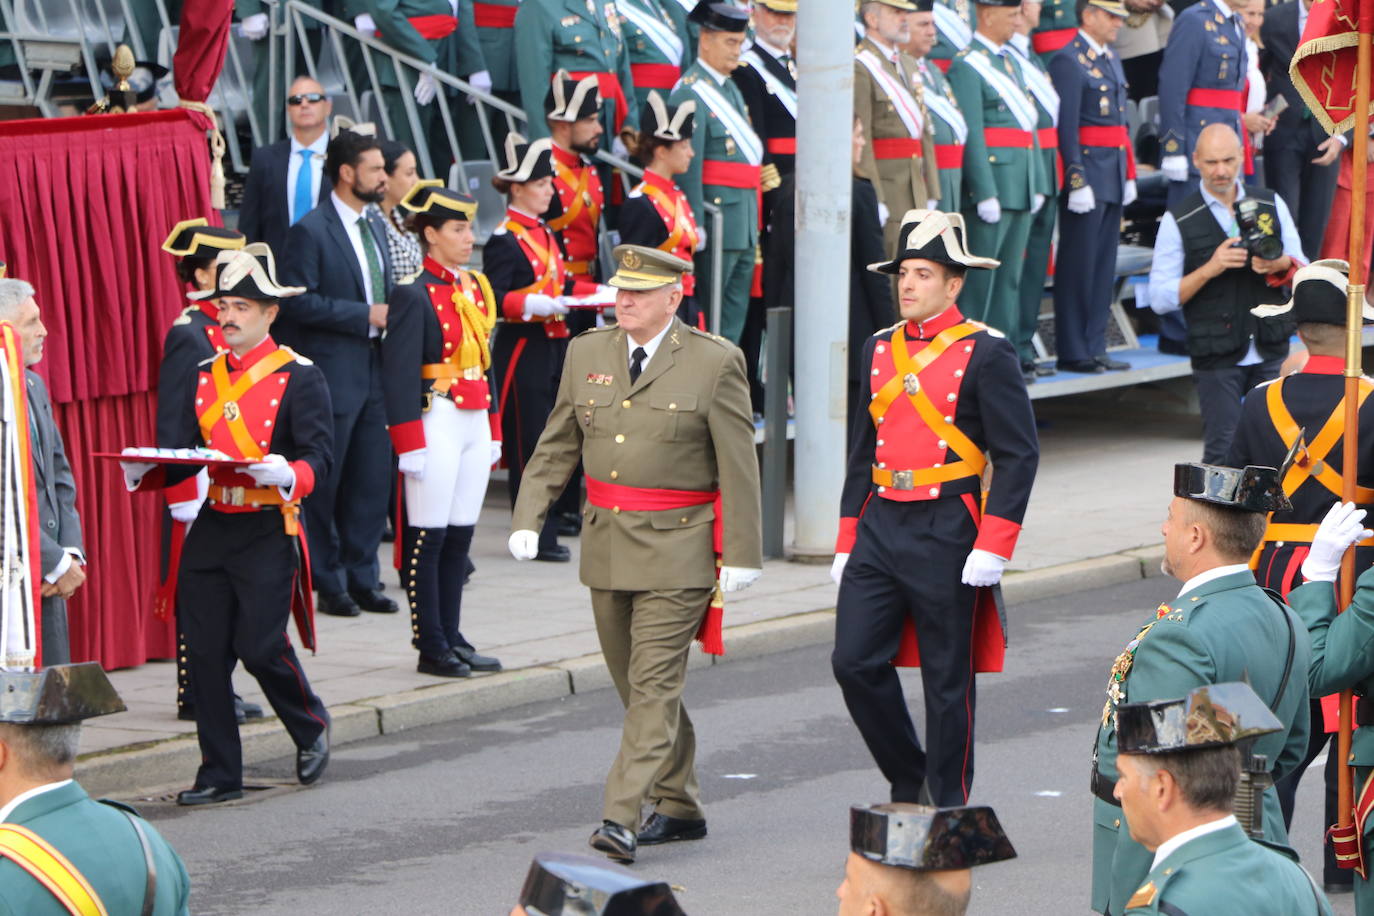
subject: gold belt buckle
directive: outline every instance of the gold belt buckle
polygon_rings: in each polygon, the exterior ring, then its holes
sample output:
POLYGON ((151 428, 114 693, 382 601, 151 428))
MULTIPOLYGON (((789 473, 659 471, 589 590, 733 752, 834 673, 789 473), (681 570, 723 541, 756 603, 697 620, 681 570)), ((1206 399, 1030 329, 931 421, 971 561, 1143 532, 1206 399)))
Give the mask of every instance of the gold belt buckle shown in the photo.
POLYGON ((422 405, 421 412, 426 413, 430 411, 433 405, 433 400, 434 394, 432 390, 426 390, 422 396, 422 405))
POLYGON ((913 471, 911 470, 892 471, 892 488, 899 490, 910 490, 914 489, 913 471))
POLYGON ((241 486, 236 486, 232 487, 222 487, 222 495, 226 498, 222 500, 232 506, 241 507, 245 504, 245 488, 241 486))

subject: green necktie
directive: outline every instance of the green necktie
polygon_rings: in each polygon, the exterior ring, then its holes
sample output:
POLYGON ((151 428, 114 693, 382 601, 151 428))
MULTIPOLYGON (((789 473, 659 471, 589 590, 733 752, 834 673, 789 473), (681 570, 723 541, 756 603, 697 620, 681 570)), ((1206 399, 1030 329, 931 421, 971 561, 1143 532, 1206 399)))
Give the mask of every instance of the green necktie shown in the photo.
POLYGON ((385 290, 383 270, 380 257, 366 217, 359 217, 357 223, 360 233, 367 263, 373 298, 375 302, 385 301, 385 290))

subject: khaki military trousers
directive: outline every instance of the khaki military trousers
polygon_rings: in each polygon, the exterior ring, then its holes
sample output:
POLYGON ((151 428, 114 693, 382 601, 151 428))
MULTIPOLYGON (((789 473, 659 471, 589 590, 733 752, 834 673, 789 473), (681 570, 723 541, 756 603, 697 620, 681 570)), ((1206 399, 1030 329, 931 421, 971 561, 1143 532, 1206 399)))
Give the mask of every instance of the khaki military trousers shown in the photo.
POLYGON ((597 631, 607 666, 625 709, 621 746, 606 780, 603 817, 637 831, 644 802, 652 799, 657 811, 672 817, 694 819, 703 817, 694 765, 695 737, 691 721, 681 701, 690 646, 708 606, 709 588, 645 591, 590 590, 597 631))

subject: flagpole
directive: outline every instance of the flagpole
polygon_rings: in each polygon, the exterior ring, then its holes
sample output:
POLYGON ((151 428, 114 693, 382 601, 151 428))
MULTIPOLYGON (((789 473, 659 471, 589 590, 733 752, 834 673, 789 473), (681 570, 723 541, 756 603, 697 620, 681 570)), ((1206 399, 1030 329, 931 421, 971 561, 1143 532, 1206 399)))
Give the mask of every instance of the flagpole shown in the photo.
MULTIPOLYGON (((1371 90, 1371 35, 1374 31, 1374 0, 1362 0, 1358 5, 1356 93, 1352 149, 1352 193, 1349 239, 1349 282, 1347 303, 1342 492, 1342 501, 1354 502, 1356 497, 1358 458, 1358 388, 1362 370, 1361 332, 1366 284, 1366 252, 1370 244, 1365 238, 1366 193, 1368 178, 1368 116, 1371 90)), ((1339 826, 1349 827, 1353 819, 1353 767, 1349 764, 1353 725, 1352 691, 1348 689, 1340 693, 1337 751, 1342 765, 1339 769, 1338 788, 1339 826)), ((1355 549, 1353 545, 1343 556, 1340 581, 1340 607, 1343 611, 1352 603, 1355 585, 1355 549)))

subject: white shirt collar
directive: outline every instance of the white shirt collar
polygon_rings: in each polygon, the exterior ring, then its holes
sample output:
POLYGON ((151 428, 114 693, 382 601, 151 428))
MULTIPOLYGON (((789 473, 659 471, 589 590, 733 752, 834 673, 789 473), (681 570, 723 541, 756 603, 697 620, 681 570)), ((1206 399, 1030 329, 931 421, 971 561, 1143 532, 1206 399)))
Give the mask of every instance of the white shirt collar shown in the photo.
POLYGON ((710 74, 717 84, 723 86, 728 76, 719 72, 699 57, 698 62, 705 71, 710 74))
POLYGON ((71 783, 73 779, 67 779, 38 786, 21 793, 0 809, 0 823, 8 822, 10 817, 17 808, 26 801, 42 794, 62 788, 71 783))
POLYGON ((785 55, 790 56, 790 54, 787 50, 778 48, 760 37, 756 36, 753 43, 757 47, 761 49, 775 59, 780 58, 785 55))
POLYGON ((1083 30, 1079 28, 1078 33, 1088 45, 1092 51, 1099 55, 1106 55, 1108 49, 1104 46, 1100 44, 1083 30))
POLYGON ((1031 40, 1029 36, 1021 33, 1014 33, 1011 38, 1009 43, 1022 53, 1028 56, 1031 45, 1031 40))
POLYGON ((647 367, 665 336, 673 324, 673 319, 670 319, 664 328, 648 342, 644 344, 637 344, 630 335, 626 333, 627 353, 632 357, 633 351, 641 345, 647 354, 640 369, 647 367))
POLYGON ((1218 11, 1227 22, 1234 23, 1237 13, 1226 2, 1226 0, 1213 0, 1214 5, 1218 11))
POLYGON ((318 156, 323 157, 326 153, 329 138, 326 130, 310 144, 306 145, 299 142, 293 133, 290 139, 290 148, 292 156, 298 155, 302 150, 309 149, 318 156))
POLYGON ((1190 841, 1228 828, 1239 823, 1233 814, 1199 825, 1184 831, 1172 837, 1160 845, 1156 851, 1151 867, 1151 872, 1173 853, 1190 841))
POLYGON ((881 40, 871 33, 866 33, 867 40, 877 47, 882 53, 886 59, 892 60, 896 53, 896 49, 889 46, 881 40))
POLYGON ((346 228, 350 228, 356 225, 357 221, 360 217, 364 216, 365 206, 363 211, 354 211, 351 206, 342 200, 336 192, 331 191, 331 199, 340 218, 346 228))
MULTIPOLYGON (((1211 206, 1219 206, 1229 210, 1230 208, 1217 197, 1208 190, 1204 181, 1199 178, 1199 189, 1205 201, 1211 206)), ((1235 200, 1241 200, 1248 196, 1243 181, 1237 176, 1236 183, 1236 196, 1235 200)))
POLYGON ((976 30, 973 37, 978 40, 996 55, 1002 55, 1005 45, 996 43, 976 30))
POLYGON ((1216 567, 1196 575, 1185 582, 1179 593, 1179 597, 1198 588, 1205 584, 1221 577, 1240 572, 1249 572, 1248 564, 1241 563, 1216 567))

